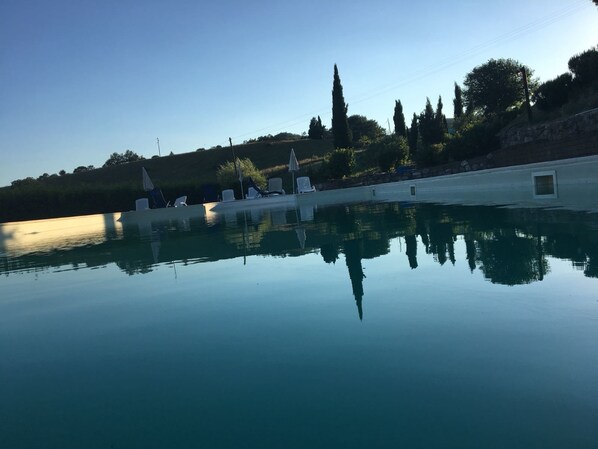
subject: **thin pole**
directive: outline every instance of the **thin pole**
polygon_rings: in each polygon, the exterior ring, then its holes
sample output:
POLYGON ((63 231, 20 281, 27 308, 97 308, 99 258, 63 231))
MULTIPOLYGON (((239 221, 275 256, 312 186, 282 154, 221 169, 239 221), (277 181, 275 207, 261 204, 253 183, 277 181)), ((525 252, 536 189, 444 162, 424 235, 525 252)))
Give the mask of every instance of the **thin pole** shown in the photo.
POLYGON ((160 158, 161 156, 160 145, 159 138, 155 139, 157 140, 157 144, 159 155, 160 158))
POLYGON ((230 147, 232 151, 233 157, 233 161, 235 164, 235 174, 238 175, 237 170, 236 163, 236 159, 234 147, 232 143, 232 138, 229 137, 229 141, 230 147))
POLYGON ((525 93, 526 105, 527 113, 529 122, 532 122, 532 112, 530 102, 529 90, 528 86, 527 75, 525 68, 526 67, 521 67, 521 71, 523 79, 524 89, 525 93))

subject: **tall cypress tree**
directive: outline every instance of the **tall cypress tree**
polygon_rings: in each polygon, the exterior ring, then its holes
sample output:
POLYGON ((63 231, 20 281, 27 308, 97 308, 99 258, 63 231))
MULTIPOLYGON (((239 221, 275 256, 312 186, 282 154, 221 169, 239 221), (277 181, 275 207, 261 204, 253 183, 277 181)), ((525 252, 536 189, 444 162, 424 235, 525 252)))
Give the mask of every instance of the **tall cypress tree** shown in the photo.
POLYGON ((419 133, 418 124, 418 119, 417 115, 413 112, 413 117, 411 123, 411 127, 409 128, 408 139, 409 146, 412 159, 414 159, 417 152, 417 142, 419 133))
POLYGON ((447 123, 445 115, 443 113, 443 105, 442 100, 440 95, 439 97, 435 114, 435 119, 436 127, 435 132, 436 136, 435 137, 435 143, 439 143, 444 140, 444 136, 448 131, 447 123))
POLYGON ((395 100, 395 107, 394 111, 393 120, 395 128, 395 135, 400 136, 407 137, 407 133, 405 120, 403 112, 402 104, 401 104, 400 100, 395 100))
POLYGON ((455 97, 453 101, 454 107, 454 118, 456 119, 460 118, 463 114, 463 106, 462 91, 459 85, 455 82, 455 97))
POLYGON ((419 131, 424 145, 427 146, 435 143, 436 137, 437 136, 435 118, 435 113, 428 97, 426 100, 426 105, 424 111, 420 114, 419 121, 419 131))
POLYGON ((332 95, 332 129, 334 144, 335 148, 349 148, 351 145, 352 137, 347 118, 348 105, 345 104, 342 87, 336 64, 334 66, 334 77, 332 95))

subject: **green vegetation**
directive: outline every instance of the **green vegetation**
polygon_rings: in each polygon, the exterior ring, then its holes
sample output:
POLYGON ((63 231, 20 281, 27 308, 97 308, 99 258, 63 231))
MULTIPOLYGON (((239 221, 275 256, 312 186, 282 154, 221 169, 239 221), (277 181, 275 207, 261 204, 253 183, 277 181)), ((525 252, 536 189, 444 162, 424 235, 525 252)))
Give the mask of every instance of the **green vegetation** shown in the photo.
MULTIPOLYGON (((532 70, 511 59, 490 60, 476 67, 464 77, 463 89, 455 82, 454 115, 449 130, 440 95, 435 110, 429 98, 420 114, 414 113, 409 127, 406 126, 401 100, 395 100, 393 117, 394 131, 390 136, 376 121, 357 114, 348 117, 338 70, 335 64, 332 94, 332 128, 327 130, 319 116, 310 119, 308 132, 301 135, 289 133, 261 136, 234 147, 245 178, 251 176, 256 183, 264 186, 268 177, 282 177, 286 191, 293 191, 287 166, 290 151, 293 147, 301 165, 301 174, 309 176, 314 183, 377 172, 392 172, 399 166, 410 165, 422 168, 483 155, 499 148, 499 132, 507 127, 530 124, 524 107, 525 99, 522 79, 525 73, 533 102, 532 115, 535 123, 562 117, 598 107, 598 46, 574 56, 569 61, 569 72, 541 84, 531 77, 532 70)), ((199 149, 195 152, 145 160, 134 152, 112 153, 101 170, 90 166, 78 166, 71 175, 62 170, 57 174, 12 181, 12 187, 0 188, 0 222, 4 221, 117 211, 131 209, 135 199, 144 196, 141 184, 141 166, 145 167, 168 200, 187 194, 189 204, 212 200, 213 194, 227 188, 234 188, 240 198, 240 186, 233 162, 233 151, 219 146, 208 150, 199 149)))
POLYGON ((349 148, 338 148, 327 155, 322 171, 333 179, 340 179, 349 176, 355 172, 357 164, 354 150, 349 148))
POLYGON ((223 189, 231 189, 235 190, 238 198, 244 198, 244 192, 241 193, 240 180, 251 178, 255 184, 262 188, 265 188, 267 180, 260 170, 258 170, 251 160, 248 158, 241 159, 237 158, 236 163, 232 161, 227 161, 218 168, 217 173, 217 178, 219 186, 223 189))
MULTIPOLYGON (((231 149, 222 147, 213 149, 126 163, 59 176, 51 176, 36 180, 32 178, 14 181, 11 187, 0 188, 0 222, 41 218, 131 210, 136 199, 146 196, 141 183, 141 167, 146 167, 154 184, 161 188, 167 200, 172 200, 181 195, 188 195, 188 204, 196 204, 204 201, 208 191, 220 192, 223 188, 219 185, 217 175, 219 167, 233 159, 231 149)), ((293 141, 252 143, 235 146, 235 155, 241 159, 249 159, 265 177, 282 177, 285 190, 292 191, 291 178, 287 165, 292 147, 299 161, 302 174, 310 176, 313 182, 323 182, 321 169, 326 155, 334 149, 331 140, 318 140, 302 139, 293 141)))

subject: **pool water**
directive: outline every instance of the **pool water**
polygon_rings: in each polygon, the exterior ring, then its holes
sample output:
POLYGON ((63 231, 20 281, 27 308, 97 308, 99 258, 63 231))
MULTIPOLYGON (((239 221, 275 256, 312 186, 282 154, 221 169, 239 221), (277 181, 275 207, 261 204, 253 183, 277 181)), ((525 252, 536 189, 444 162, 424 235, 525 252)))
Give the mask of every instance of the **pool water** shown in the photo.
POLYGON ((364 447, 455 448, 598 448, 598 215, 577 212, 397 203, 366 203, 299 210, 265 211, 132 226, 91 229, 88 216, 70 220, 69 232, 44 233, 41 222, 29 241, 16 242, 5 226, 0 255, 0 448, 360 448, 364 447))

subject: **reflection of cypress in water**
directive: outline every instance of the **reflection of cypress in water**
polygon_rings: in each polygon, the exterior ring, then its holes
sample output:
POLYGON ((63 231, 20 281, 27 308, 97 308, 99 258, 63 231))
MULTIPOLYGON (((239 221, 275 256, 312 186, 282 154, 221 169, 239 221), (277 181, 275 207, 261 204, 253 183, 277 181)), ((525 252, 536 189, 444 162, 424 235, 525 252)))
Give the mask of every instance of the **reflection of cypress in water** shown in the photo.
POLYGON ((409 261, 409 265, 412 270, 418 267, 417 258, 417 240, 415 235, 409 235, 405 236, 406 248, 406 253, 409 261))
POLYGON ((465 240, 466 249, 466 253, 469 267, 471 272, 475 271, 476 265, 476 249, 474 240, 467 238, 465 240))
POLYGON ((362 299, 364 294, 363 289, 363 280, 365 277, 361 262, 362 257, 360 241, 356 240, 351 240, 344 242, 344 251, 347 265, 351 281, 352 288, 356 303, 360 320, 363 320, 362 299))

